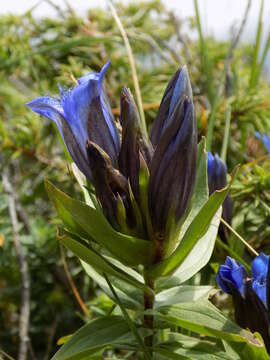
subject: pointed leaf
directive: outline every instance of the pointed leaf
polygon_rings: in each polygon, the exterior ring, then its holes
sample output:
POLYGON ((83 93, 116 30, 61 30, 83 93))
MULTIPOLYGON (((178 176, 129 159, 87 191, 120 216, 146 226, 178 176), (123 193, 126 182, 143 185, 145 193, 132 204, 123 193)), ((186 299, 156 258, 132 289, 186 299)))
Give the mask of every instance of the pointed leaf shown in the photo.
POLYGON ((80 329, 72 336, 70 340, 66 342, 54 356, 51 360, 80 360, 88 355, 88 356, 103 348, 116 342, 124 335, 129 332, 129 328, 127 324, 122 317, 114 316, 109 317, 96 319, 91 321, 80 329))
POLYGON ((158 309, 164 306, 172 305, 182 303, 196 301, 202 298, 208 298, 209 292, 214 288, 211 286, 196 286, 187 285, 181 286, 173 287, 169 289, 162 291, 156 295, 155 300, 154 308, 158 309))
POLYGON ((120 233, 114 230, 102 213, 80 201, 73 199, 55 187, 54 185, 47 181, 46 186, 50 199, 54 204, 59 215, 67 227, 72 231, 85 238, 92 238, 107 249, 117 258, 121 261, 131 266, 134 266, 140 264, 146 264, 150 262, 152 257, 152 245, 150 241, 140 239, 120 233))
POLYGON ((155 313, 156 318, 168 323, 169 326, 180 326, 191 331, 199 334, 234 342, 244 342, 263 350, 264 346, 262 342, 250 332, 243 329, 229 319, 213 305, 208 301, 204 301, 200 300, 200 301, 164 307, 161 309, 159 314, 155 313))
POLYGON ((121 279, 129 283, 138 288, 151 292, 151 290, 147 288, 144 284, 140 282, 130 275, 122 270, 111 263, 101 255, 92 248, 90 248, 85 245, 74 235, 66 231, 62 230, 59 236, 59 240, 70 250, 83 261, 91 266, 99 272, 103 273, 104 272, 111 275, 121 279))

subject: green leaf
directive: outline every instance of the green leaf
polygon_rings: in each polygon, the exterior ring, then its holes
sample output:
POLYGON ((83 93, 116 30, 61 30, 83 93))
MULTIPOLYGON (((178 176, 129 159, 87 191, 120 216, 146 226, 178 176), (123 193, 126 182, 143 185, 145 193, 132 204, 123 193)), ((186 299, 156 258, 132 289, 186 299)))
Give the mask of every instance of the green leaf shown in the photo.
POLYGON ((84 174, 82 173, 74 162, 72 162, 71 167, 74 175, 78 183, 79 184, 84 196, 86 204, 91 207, 94 208, 96 208, 95 207, 94 203, 89 194, 85 186, 87 185, 86 182, 86 178, 84 174))
POLYGON ((173 274, 171 280, 178 284, 180 284, 188 280, 204 267, 209 261, 212 255, 214 249, 215 243, 217 236, 220 219, 222 212, 221 206, 213 218, 205 235, 201 237, 193 247, 181 264, 176 270, 173 274))
POLYGON ((151 292, 145 285, 137 280, 126 272, 111 263, 96 251, 92 248, 88 247, 81 242, 79 238, 75 235, 63 230, 59 234, 59 240, 70 250, 83 261, 91 266, 99 272, 103 273, 104 272, 111 275, 121 279, 126 282, 134 286, 143 290, 151 292))
POLYGON ((114 230, 102 213, 80 201, 73 199, 58 189, 51 183, 47 181, 46 186, 50 199, 54 204, 60 217, 71 232, 74 232, 80 236, 93 239, 108 250, 119 260, 131 266, 134 266, 140 264, 146 264, 151 262, 153 249, 150 241, 140 239, 120 233, 114 230))
MULTIPOLYGON (((137 310, 142 310, 143 298, 143 291, 140 291, 132 286, 128 285, 126 281, 123 281, 115 277, 111 277, 111 281, 118 296, 125 307, 130 309, 137 310)), ((82 261, 82 265, 87 274, 92 278, 109 297, 114 301, 114 297, 106 281, 102 275, 98 272, 90 265, 82 261)))
POLYGON ((177 356, 184 356, 184 358, 194 360, 194 359, 209 360, 237 360, 237 358, 229 356, 224 350, 222 343, 214 341, 204 340, 179 333, 169 332, 167 335, 165 342, 157 344, 157 345, 154 349, 154 351, 160 354, 167 355, 167 357, 173 359, 177 359, 177 356))
POLYGON ((172 305, 182 303, 196 301, 202 298, 208 298, 209 292, 214 288, 211 286, 198 286, 187 285, 183 286, 179 286, 168 289, 161 292, 156 295, 155 300, 154 308, 158 309, 164 306, 172 305))
MULTIPOLYGON (((256 360, 265 360, 270 359, 270 357, 265 347, 261 348, 260 347, 252 346, 248 343, 230 342, 228 343, 232 350, 233 350, 239 355, 239 359, 244 360, 251 360, 249 359, 256 360)), ((263 343, 263 340, 260 334, 256 333, 255 332, 256 337, 263 343)), ((236 359, 236 357, 233 358, 236 359)))
POLYGON ((195 181, 193 193, 191 201, 191 207, 190 211, 181 228, 180 239, 186 231, 202 207, 207 201, 209 197, 208 183, 207 170, 207 166, 208 154, 205 148, 205 138, 203 138, 198 145, 197 158, 197 164, 195 181))
POLYGON ((109 345, 110 346, 115 343, 119 341, 125 334, 129 332, 129 328, 126 322, 122 317, 115 316, 111 316, 106 318, 101 318, 93 320, 78 330, 60 349, 54 356, 51 360, 81 360, 85 356, 90 355, 109 345))
POLYGON ((243 329, 226 317, 213 305, 209 301, 201 300, 196 302, 175 305, 161 308, 160 313, 155 312, 156 319, 168 324, 168 326, 179 326, 183 328, 199 334, 225 340, 231 342, 242 342, 251 347, 255 347, 262 354, 266 352, 262 341, 249 332, 243 329))

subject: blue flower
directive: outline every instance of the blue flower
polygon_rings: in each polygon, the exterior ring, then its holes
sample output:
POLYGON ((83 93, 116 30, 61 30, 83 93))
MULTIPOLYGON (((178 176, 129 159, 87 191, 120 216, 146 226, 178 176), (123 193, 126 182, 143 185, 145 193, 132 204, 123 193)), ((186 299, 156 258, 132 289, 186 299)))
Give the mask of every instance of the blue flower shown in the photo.
POLYGON ((236 290, 243 298, 245 295, 245 285, 247 276, 247 272, 244 266, 236 261, 232 258, 228 256, 226 258, 225 264, 221 265, 219 268, 216 279, 218 284, 224 292, 229 294, 233 294, 236 290))
POLYGON ((209 190, 210 194, 217 190, 219 190, 225 187, 227 183, 226 177, 227 175, 227 167, 224 161, 217 154, 213 155, 209 150, 208 155, 208 162, 207 166, 208 180, 209 190))
POLYGON ((73 89, 65 91, 59 85, 60 95, 60 99, 44 96, 35 99, 27 104, 33 111, 50 119, 55 122, 69 152, 73 160, 88 179, 93 179, 88 161, 86 149, 86 140, 92 141, 100 146, 109 156, 113 164, 117 165, 117 158, 120 148, 120 139, 104 87, 104 78, 106 71, 110 64, 109 61, 102 69, 100 73, 91 73, 80 78, 77 85, 73 89))
POLYGON ((270 142, 269 133, 268 135, 264 133, 262 135, 260 132, 256 131, 255 136, 256 134, 256 137, 262 141, 268 153, 270 153, 270 142))
POLYGON ((262 253, 254 259, 252 263, 252 278, 250 279, 243 265, 228 257, 226 259, 225 263, 220 266, 217 276, 217 282, 224 292, 232 295, 235 311, 235 319, 239 326, 246 328, 253 332, 259 332, 263 338, 267 350, 270 355, 270 338, 269 334, 270 320, 268 310, 269 306, 268 293, 269 281, 268 277, 269 257, 262 253))
POLYGON ((252 262, 252 287, 255 292, 264 304, 266 308, 268 308, 267 289, 269 285, 268 280, 269 257, 263 253, 259 253, 261 254, 255 258, 252 262))

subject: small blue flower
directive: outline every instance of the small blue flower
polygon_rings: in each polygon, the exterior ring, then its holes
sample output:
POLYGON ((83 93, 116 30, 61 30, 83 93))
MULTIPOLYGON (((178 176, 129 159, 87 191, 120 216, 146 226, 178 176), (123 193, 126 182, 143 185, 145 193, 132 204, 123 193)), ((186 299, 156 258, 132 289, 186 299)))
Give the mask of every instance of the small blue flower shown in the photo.
POLYGON ((268 307, 267 295, 268 279, 269 257, 263 253, 259 253, 261 254, 255 258, 252 262, 252 287, 255 292, 264 304, 267 309, 268 307))
POLYGON ((226 177, 227 175, 227 167, 224 161, 217 154, 213 155, 209 150, 208 155, 208 161, 207 168, 208 178, 209 190, 210 194, 217 190, 219 190, 225 187, 227 183, 226 177))
POLYGON ((79 168, 86 176, 89 180, 92 176, 88 161, 86 149, 86 140, 92 141, 99 145, 109 156, 113 164, 117 164, 117 158, 120 148, 120 140, 119 136, 108 101, 104 86, 104 78, 106 71, 110 64, 109 61, 102 69, 100 73, 91 73, 80 78, 77 85, 71 90, 64 91, 59 85, 60 95, 60 99, 44 96, 37 98, 26 105, 35 112, 48 118, 55 122, 69 152, 72 158, 79 168))
POLYGON ((243 265, 237 262, 232 258, 228 256, 226 258, 225 264, 221 265, 219 268, 216 279, 218 284, 225 293, 232 294, 236 291, 243 297, 245 296, 245 287, 247 275, 247 271, 243 265))
POLYGON ((270 319, 268 311, 268 277, 269 257, 262 253, 254 259, 252 263, 252 278, 249 278, 244 266, 229 257, 226 258, 225 264, 220 266, 217 276, 217 282, 224 292, 232 295, 233 302, 235 310, 234 313, 237 324, 242 327, 248 329, 253 332, 259 332, 263 338, 267 350, 270 355, 270 337, 269 335, 270 319))
POLYGON ((264 133, 262 135, 260 132, 256 131, 255 136, 256 134, 256 137, 262 141, 268 153, 270 153, 270 142, 269 133, 268 135, 264 133))
MULTIPOLYGON (((207 166, 208 180, 209 194, 211 195, 214 191, 219 190, 223 188, 227 185, 227 167, 224 161, 217 154, 213 155, 209 150, 208 155, 208 162, 207 166)), ((233 211, 232 201, 229 194, 223 202, 223 209, 222 216, 227 223, 231 224, 232 216, 232 209, 233 211)), ((220 224, 219 231, 219 236, 223 241, 227 241, 227 230, 222 223, 220 224)))

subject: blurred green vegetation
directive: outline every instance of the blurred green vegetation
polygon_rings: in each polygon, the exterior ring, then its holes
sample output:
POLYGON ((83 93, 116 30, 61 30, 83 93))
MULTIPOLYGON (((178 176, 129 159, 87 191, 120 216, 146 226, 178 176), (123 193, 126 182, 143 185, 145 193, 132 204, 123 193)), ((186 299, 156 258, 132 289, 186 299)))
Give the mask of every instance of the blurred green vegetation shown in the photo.
MULTIPOLYGON (((97 71, 110 58, 112 63, 106 78, 106 87, 116 118, 119 113, 119 97, 122 86, 127 85, 134 91, 127 53, 117 26, 109 10, 92 9, 84 20, 68 7, 59 12, 57 19, 34 19, 31 10, 21 16, 0 16, 0 128, 0 170, 9 169, 11 175, 10 179, 15 190, 20 224, 20 236, 27 259, 31 278, 31 305, 30 336, 32 349, 37 359, 47 358, 55 352, 57 339, 72 332, 82 324, 84 316, 75 298, 62 264, 60 247, 55 240, 57 223, 54 210, 47 197, 44 187, 44 179, 48 178, 73 196, 80 196, 73 179, 61 143, 52 123, 31 113, 24 104, 35 97, 44 94, 58 94, 58 82, 67 87, 73 86, 75 79, 90 71, 97 71)), ((230 119, 227 161, 229 172, 237 164, 245 164, 233 186, 234 214, 233 226, 258 251, 270 252, 270 171, 269 160, 261 143, 254 136, 255 131, 266 132, 270 127, 270 88, 264 72, 263 63, 266 55, 260 61, 257 50, 260 46, 262 53, 267 54, 269 43, 261 44, 260 28, 258 28, 256 46, 245 44, 236 46, 229 61, 229 70, 225 73, 226 59, 231 43, 204 36, 202 32, 197 35, 200 24, 199 12, 197 18, 179 19, 158 1, 117 5, 117 10, 125 28, 134 54, 147 123, 150 128, 167 82, 178 67, 187 64, 192 82, 200 137, 207 134, 209 120, 214 121, 211 152, 221 152, 228 106, 230 110, 230 119)), ((18 341, 18 317, 20 302, 20 276, 17 259, 12 240, 12 231, 8 210, 8 200, 0 182, 0 348, 15 357, 18 341)), ((99 293, 96 287, 82 271, 77 260, 66 252, 69 271, 76 286, 91 312, 97 314, 109 311, 111 304, 109 300, 99 293)), ((231 237, 229 247, 245 259, 249 256, 237 239, 231 237)), ((223 260, 226 252, 220 248, 213 257, 223 260)))

